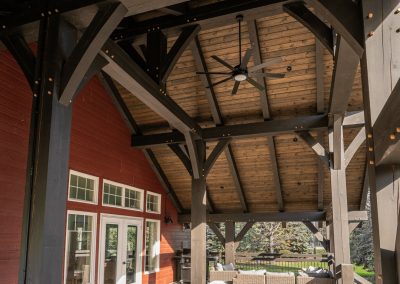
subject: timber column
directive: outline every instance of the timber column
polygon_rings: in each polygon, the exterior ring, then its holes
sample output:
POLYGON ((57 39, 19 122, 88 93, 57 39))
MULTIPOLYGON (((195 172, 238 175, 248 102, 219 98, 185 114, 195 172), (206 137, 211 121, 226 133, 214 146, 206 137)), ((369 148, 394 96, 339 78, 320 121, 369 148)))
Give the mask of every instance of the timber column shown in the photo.
POLYGON ((399 262, 396 266, 396 256, 399 252, 399 246, 396 247, 396 238, 399 243, 399 221, 398 217, 399 211, 400 145, 399 137, 400 127, 400 120, 399 116, 400 100, 399 66, 400 58, 400 0, 362 0, 365 48, 364 56, 361 63, 364 107, 365 111, 365 125, 367 133, 367 157, 371 204, 371 213, 373 229, 376 283, 398 283, 399 278, 399 262))
POLYGON ((206 180, 203 170, 206 155, 205 148, 205 143, 201 140, 194 140, 192 134, 189 133, 190 138, 186 140, 192 142, 188 147, 192 160, 194 157, 198 161, 192 161, 197 163, 198 172, 193 174, 192 181, 192 193, 191 216, 191 284, 205 284, 206 282, 207 271, 206 238, 206 231, 207 227, 206 218, 207 211, 206 180))

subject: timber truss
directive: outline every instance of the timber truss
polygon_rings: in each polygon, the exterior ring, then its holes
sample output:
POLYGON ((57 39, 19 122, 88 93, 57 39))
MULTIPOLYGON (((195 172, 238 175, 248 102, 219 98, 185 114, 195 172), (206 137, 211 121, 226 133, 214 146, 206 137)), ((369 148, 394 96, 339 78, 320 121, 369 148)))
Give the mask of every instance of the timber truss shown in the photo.
MULTIPOLYGON (((181 221, 192 222, 192 257, 199 260, 197 269, 192 269, 192 283, 205 283, 205 233, 207 221, 224 244, 233 248, 255 221, 302 221, 328 249, 328 244, 311 221, 327 221, 333 225, 332 235, 336 265, 350 264, 349 243, 349 232, 356 226, 351 224, 365 219, 365 206, 368 189, 385 189, 392 181, 397 170, 386 166, 400 163, 400 143, 397 136, 400 131, 400 116, 393 116, 400 105, 398 74, 389 84, 384 77, 394 73, 384 68, 390 60, 384 56, 382 63, 374 61, 374 57, 383 55, 382 48, 398 50, 399 40, 391 47, 386 46, 386 32, 398 29, 395 19, 380 25, 387 18, 399 17, 395 10, 399 1, 306 0, 302 1, 267 0, 232 0, 192 7, 187 2, 159 8, 163 16, 137 21, 131 16, 126 16, 128 10, 121 2, 107 1, 62 1, 56 4, 35 5, 21 10, 17 5, 1 7, 0 27, 2 41, 18 62, 32 89, 33 103, 29 165, 31 171, 28 180, 24 218, 23 250, 26 255, 20 267, 31 267, 28 277, 22 272, 24 279, 42 271, 33 262, 33 256, 45 257, 45 249, 36 244, 46 243, 48 236, 42 233, 55 224, 63 224, 66 194, 58 194, 49 188, 63 188, 64 184, 51 184, 46 177, 51 174, 62 175, 61 182, 66 181, 65 170, 68 159, 71 105, 82 87, 97 73, 132 131, 132 145, 142 150, 181 216, 181 221), (216 97, 209 75, 200 75, 215 126, 204 129, 167 94, 166 82, 178 60, 188 47, 192 50, 198 73, 208 70, 198 35, 200 30, 233 23, 236 14, 240 12, 247 21, 249 37, 254 49, 254 64, 262 64, 256 19, 283 12, 288 13, 308 29, 316 37, 317 107, 315 115, 278 120, 272 118, 265 79, 258 79, 258 83, 266 87, 260 93, 263 121, 236 125, 225 124, 216 97), (275 146, 275 137, 287 133, 295 133, 314 151, 318 159, 318 212, 286 213, 275 146), (232 140, 260 136, 267 137, 279 213, 254 213, 250 211, 234 154, 231 145, 232 140), (228 214, 216 212, 207 193, 207 176, 221 153, 225 154, 243 212, 228 214), (170 148, 180 160, 192 178, 192 196, 191 215, 187 215, 151 148, 163 145, 170 148), (360 212, 347 212, 346 168, 363 142, 367 141, 368 156, 360 212), (143 134, 113 82, 117 82, 170 124, 170 131, 156 134, 143 134), (361 60, 365 111, 348 113, 347 109, 354 79, 361 60), (82 33, 68 21, 68 13, 92 4, 99 9, 82 33), (329 104, 325 113, 323 93, 324 71, 323 54, 324 48, 335 57, 329 104), (35 56, 20 31, 19 26, 39 21, 38 51, 35 56), (324 168, 330 172, 332 203, 327 211, 324 202, 324 168), (63 210, 57 214, 49 213, 40 201, 30 201, 32 195, 41 196, 45 200, 49 199, 63 210), (343 130, 347 127, 363 127, 345 150, 343 130), (51 154, 55 137, 65 138, 64 156, 55 158, 51 154), (238 236, 234 235, 234 222, 248 222, 238 236), (218 222, 226 222, 228 233, 224 238, 215 225, 218 222), (206 158, 206 144, 210 141, 218 141, 210 155, 206 158), (47 149, 50 159, 35 156, 39 149, 47 149), (168 51, 166 34, 177 38, 168 51), (324 147, 323 133, 328 133, 329 147, 324 147), (379 88, 385 89, 385 99, 378 98, 379 88), (39 183, 33 181, 33 174, 41 178, 39 183), (31 206, 37 211, 31 219, 31 206), (57 127, 47 131, 53 123, 57 127), (32 230, 32 224, 41 226, 32 230), (387 182, 379 182, 382 176, 387 182)), ((385 275, 385 266, 394 258, 380 253, 384 241, 378 228, 388 228, 384 213, 378 209, 385 201, 372 194, 376 246, 377 275, 385 275)), ((38 283, 54 283, 62 271, 53 271, 47 275, 41 275, 38 283)), ((63 243, 56 243, 55 248, 61 262, 63 243)), ((386 277, 394 277, 389 270, 386 277)), ((60 235, 65 229, 59 227, 60 235)))

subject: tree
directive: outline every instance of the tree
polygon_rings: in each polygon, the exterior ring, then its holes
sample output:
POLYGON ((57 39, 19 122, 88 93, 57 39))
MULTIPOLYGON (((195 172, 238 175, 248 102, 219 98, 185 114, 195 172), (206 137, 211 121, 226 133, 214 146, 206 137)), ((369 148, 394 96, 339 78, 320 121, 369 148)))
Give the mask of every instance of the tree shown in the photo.
POLYGON ((370 207, 370 199, 368 194, 366 208, 368 215, 368 220, 363 222, 360 227, 355 229, 352 233, 350 238, 350 242, 351 260, 353 264, 361 265, 370 270, 374 270, 373 238, 372 240, 372 225, 370 207))

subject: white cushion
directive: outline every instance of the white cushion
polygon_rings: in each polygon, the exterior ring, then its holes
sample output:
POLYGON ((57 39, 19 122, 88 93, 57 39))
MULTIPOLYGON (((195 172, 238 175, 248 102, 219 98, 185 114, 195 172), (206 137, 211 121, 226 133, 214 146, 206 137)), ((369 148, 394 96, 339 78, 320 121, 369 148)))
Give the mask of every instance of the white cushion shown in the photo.
POLYGON ((216 266, 216 271, 223 271, 224 269, 223 270, 223 265, 221 263, 217 263, 216 266))
POLYGON ((273 276, 293 276, 296 275, 292 272, 268 272, 267 270, 266 275, 273 276))
POLYGON ((226 284, 227 282, 219 280, 215 280, 217 281, 213 281, 208 284, 226 284))
POLYGON ((240 270, 239 268, 239 274, 247 275, 251 275, 255 274, 256 271, 254 270, 240 270))
POLYGON ((235 269, 234 265, 232 264, 234 263, 228 263, 230 264, 222 265, 224 271, 234 271, 235 269))
POLYGON ((262 275, 266 274, 266 270, 265 269, 263 270, 255 270, 255 275, 262 275))

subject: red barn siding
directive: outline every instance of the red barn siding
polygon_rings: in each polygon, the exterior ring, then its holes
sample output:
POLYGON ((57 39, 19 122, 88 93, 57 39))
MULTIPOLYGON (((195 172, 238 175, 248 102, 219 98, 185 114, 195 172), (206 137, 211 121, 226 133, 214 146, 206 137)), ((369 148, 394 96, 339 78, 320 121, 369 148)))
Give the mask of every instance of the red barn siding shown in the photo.
MULTIPOLYGON (((155 219, 161 220, 161 243, 160 272, 148 275, 143 275, 143 283, 170 283, 173 279, 173 263, 172 258, 174 251, 182 246, 185 236, 182 232, 182 228, 177 222, 177 214, 170 201, 166 199, 164 191, 146 160, 142 152, 134 149, 130 146, 130 133, 111 99, 102 87, 97 78, 94 78, 77 98, 73 107, 73 118, 71 134, 70 168, 99 177, 99 204, 101 204, 101 186, 103 178, 162 194, 162 215, 112 208, 73 202, 68 202, 67 209, 103 213, 109 213, 155 219), (165 211, 171 216, 175 223, 166 225, 163 221, 165 211)), ((9 54, 2 52, 0 56, 0 214, 0 283, 15 284, 18 280, 19 250, 26 168, 31 100, 31 91, 18 66, 9 54)))
POLYGON ((20 242, 24 194, 29 134, 31 101, 32 103, 30 88, 21 71, 17 64, 8 53, 2 52, 0 55, 0 283, 7 283, 12 284, 17 283, 18 275, 20 246, 20 242))

